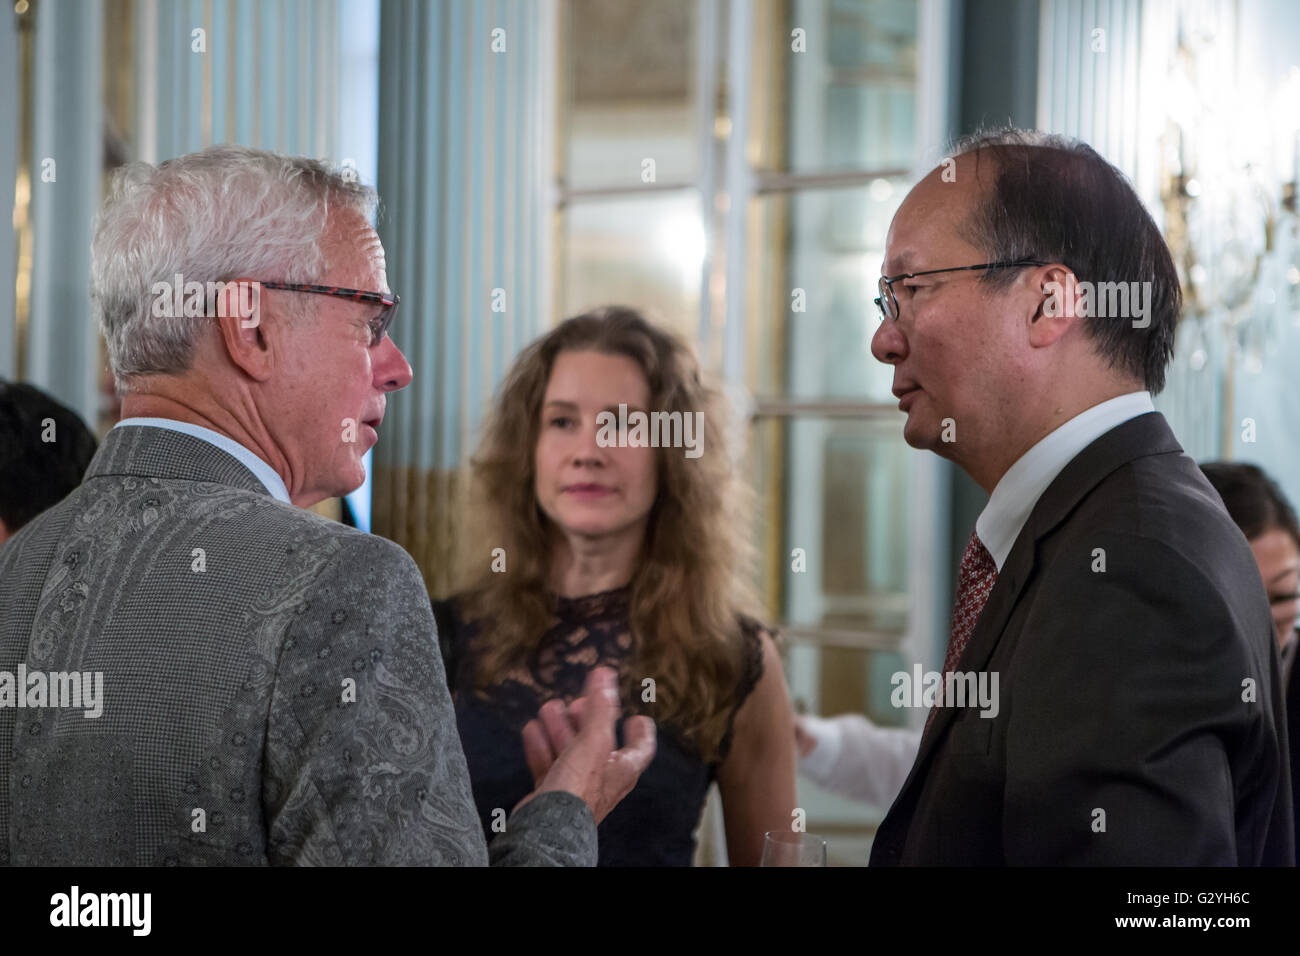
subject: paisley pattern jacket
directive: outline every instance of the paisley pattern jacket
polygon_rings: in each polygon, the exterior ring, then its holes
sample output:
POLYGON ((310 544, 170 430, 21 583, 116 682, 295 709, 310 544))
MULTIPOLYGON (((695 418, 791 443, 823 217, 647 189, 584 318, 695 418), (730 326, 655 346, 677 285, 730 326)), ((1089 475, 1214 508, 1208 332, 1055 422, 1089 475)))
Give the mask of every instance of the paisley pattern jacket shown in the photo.
POLYGON ((0 547, 0 864, 21 865, 390 865, 595 865, 596 829, 589 807, 572 793, 545 793, 515 812, 489 852, 475 810, 427 593, 415 562, 398 546, 277 501, 239 461, 205 441, 169 430, 141 426, 110 431, 79 488, 0 547), (69 698, 69 675, 76 673, 89 689, 102 674, 99 714, 69 698))

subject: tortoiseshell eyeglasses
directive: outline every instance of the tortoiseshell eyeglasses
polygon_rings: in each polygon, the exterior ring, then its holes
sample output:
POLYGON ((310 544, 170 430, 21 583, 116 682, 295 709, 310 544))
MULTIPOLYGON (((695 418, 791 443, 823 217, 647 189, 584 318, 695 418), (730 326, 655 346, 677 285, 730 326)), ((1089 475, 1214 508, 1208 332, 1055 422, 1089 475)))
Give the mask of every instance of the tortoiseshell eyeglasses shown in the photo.
POLYGON ((382 310, 371 323, 372 340, 371 346, 377 346, 384 338, 393 320, 400 299, 396 294, 367 291, 317 284, 291 283, 257 280, 264 288, 326 295, 383 306, 382 310))

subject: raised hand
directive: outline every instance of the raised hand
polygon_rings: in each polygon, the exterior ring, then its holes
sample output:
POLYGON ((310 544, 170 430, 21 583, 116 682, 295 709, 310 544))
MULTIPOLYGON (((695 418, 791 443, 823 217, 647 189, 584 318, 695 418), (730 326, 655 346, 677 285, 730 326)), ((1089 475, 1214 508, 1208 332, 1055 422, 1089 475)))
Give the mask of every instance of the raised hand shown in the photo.
POLYGON ((630 717, 625 723, 625 745, 616 751, 614 726, 620 711, 616 671, 602 666, 589 673, 582 697, 567 706, 560 700, 548 701, 523 729, 524 752, 537 787, 515 809, 542 792, 565 790, 582 798, 592 811, 597 824, 629 793, 654 756, 656 745, 655 721, 645 716, 630 717))

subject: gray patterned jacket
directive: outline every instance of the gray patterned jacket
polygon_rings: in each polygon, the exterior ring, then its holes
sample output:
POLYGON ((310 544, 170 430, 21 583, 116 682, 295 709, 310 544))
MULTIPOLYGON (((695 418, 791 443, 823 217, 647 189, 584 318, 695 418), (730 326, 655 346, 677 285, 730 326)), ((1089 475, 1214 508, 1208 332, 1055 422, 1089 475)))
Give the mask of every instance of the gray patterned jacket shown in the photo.
MULTIPOLYGON (((399 546, 276 501, 238 460, 200 439, 162 429, 135 426, 110 432, 77 490, 0 547, 0 865, 298 864, 486 865, 490 856, 473 802, 427 594, 414 561, 399 546), (93 673, 102 673, 102 696, 93 707, 64 674, 83 674, 82 694, 93 694, 93 673)), ((546 793, 519 810, 491 845, 492 865, 595 865, 597 828, 585 802, 570 793, 546 793)))

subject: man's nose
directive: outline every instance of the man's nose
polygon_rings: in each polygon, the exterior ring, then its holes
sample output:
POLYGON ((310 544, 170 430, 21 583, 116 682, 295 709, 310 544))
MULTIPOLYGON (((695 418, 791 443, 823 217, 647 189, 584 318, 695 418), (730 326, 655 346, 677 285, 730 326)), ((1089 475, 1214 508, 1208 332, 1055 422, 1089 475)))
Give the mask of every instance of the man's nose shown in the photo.
POLYGON ((376 386, 386 392, 399 390, 409 385, 413 378, 413 372, 404 355, 391 338, 386 337, 378 348, 379 359, 374 366, 374 370, 376 386))
POLYGON ((871 342, 871 351, 876 360, 884 364, 895 364, 903 360, 907 353, 907 345, 906 340, 895 321, 886 318, 881 320, 871 342))

